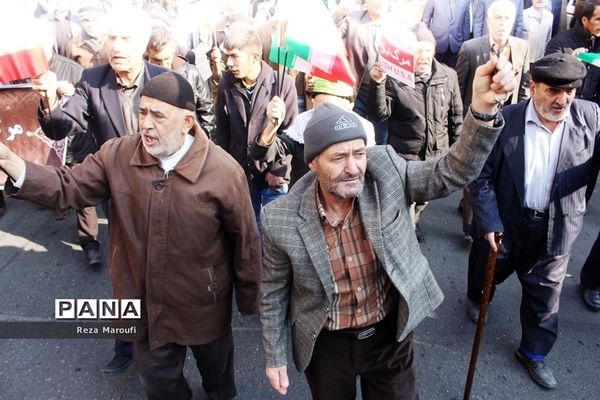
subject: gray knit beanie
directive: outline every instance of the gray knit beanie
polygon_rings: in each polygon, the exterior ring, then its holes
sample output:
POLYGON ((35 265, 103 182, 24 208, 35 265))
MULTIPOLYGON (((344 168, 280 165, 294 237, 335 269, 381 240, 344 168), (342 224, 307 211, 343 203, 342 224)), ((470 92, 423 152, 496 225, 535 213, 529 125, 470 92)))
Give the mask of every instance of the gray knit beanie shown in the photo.
POLYGON ((314 110, 312 118, 309 121, 304 132, 304 155, 306 164, 308 164, 325 149, 334 144, 357 139, 362 139, 367 143, 367 136, 363 126, 357 114, 343 109, 331 103, 323 103, 314 110))

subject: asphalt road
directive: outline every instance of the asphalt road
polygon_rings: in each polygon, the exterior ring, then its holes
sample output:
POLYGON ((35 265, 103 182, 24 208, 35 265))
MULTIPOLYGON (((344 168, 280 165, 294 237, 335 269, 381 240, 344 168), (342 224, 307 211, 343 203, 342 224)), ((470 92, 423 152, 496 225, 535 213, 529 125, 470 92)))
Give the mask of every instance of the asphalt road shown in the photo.
MULTIPOLYGON (((493 399, 598 400, 600 391, 598 372, 600 355, 600 315, 585 308, 578 291, 579 271, 600 227, 600 201, 596 193, 589 207, 585 226, 574 249, 562 295, 559 338, 547 360, 559 383, 558 389, 547 391, 535 385, 513 355, 520 338, 519 310, 520 286, 514 276, 498 288, 486 327, 471 399, 493 399)), ((56 221, 52 212, 23 201, 8 199, 6 213, 0 220, 0 321, 22 321, 53 320, 55 298, 110 298, 110 288, 106 268, 92 269, 85 264, 84 256, 76 241, 75 218, 71 212, 65 221, 56 221)), ((460 194, 454 194, 448 198, 431 202, 423 214, 422 227, 427 240, 421 245, 445 294, 445 300, 434 315, 423 322, 415 332, 415 358, 421 399, 462 399, 475 325, 467 319, 465 308, 467 244, 461 235, 461 220, 456 208, 460 194)), ((144 399, 143 393, 133 368, 119 376, 106 376, 99 370, 112 356, 112 339, 0 339, 0 400, 54 399, 144 399)), ((236 350, 236 374, 239 399, 278 399, 264 377, 264 366, 260 343, 260 331, 257 317, 235 317, 233 325, 236 350)), ((295 400, 311 398, 302 376, 292 371, 290 389, 286 398, 295 400)), ((190 357, 185 370, 196 399, 205 399, 198 373, 190 357)), ((106 220, 101 226, 103 249, 106 255, 106 220)))

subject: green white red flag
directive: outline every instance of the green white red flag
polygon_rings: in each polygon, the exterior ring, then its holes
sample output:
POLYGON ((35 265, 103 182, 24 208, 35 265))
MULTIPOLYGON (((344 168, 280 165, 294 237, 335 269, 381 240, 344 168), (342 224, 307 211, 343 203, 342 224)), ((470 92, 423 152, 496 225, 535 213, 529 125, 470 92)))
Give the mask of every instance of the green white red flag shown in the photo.
POLYGON ((321 0, 280 0, 275 16, 280 22, 271 44, 269 56, 270 61, 283 65, 285 62, 285 67, 290 68, 334 82, 341 81, 355 87, 356 79, 352 73, 341 37, 327 9, 321 0))
POLYGON ((600 68, 600 53, 593 53, 581 52, 577 54, 577 57, 582 61, 600 68))

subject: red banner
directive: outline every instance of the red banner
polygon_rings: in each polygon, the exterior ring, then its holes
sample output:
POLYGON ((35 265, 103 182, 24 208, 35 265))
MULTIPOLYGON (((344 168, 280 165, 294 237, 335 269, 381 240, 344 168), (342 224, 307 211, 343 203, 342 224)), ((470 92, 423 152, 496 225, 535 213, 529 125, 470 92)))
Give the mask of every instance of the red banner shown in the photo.
POLYGON ((411 43, 391 39, 385 33, 378 36, 377 49, 379 55, 378 64, 382 70, 386 72, 390 76, 407 85, 414 88, 414 63, 413 65, 414 55, 411 43))
MULTIPOLYGON (((0 141, 25 160, 33 162, 37 164, 59 166, 63 165, 65 154, 65 140, 54 141, 45 136, 38 122, 37 113, 40 102, 40 95, 32 90, 30 85, 10 85, 0 87, 0 141)), ((0 172, 0 187, 5 183, 6 175, 0 172)))
POLYGON ((0 55, 0 82, 9 82, 19 80, 28 79, 40 75, 48 70, 48 63, 42 46, 23 50, 12 53, 0 55))

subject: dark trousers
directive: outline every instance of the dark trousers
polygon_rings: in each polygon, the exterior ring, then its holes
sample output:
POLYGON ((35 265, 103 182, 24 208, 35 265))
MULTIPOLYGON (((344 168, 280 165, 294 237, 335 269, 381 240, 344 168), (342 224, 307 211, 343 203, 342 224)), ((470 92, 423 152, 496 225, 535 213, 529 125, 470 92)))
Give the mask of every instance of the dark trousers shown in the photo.
POLYGON ((456 66, 458 53, 456 53, 452 52, 449 47, 445 52, 441 53, 437 53, 436 52, 435 57, 437 61, 445 64, 450 67, 454 69, 456 66))
POLYGON ((371 337, 361 340, 349 334, 321 331, 316 341, 312 357, 305 374, 314 400, 354 400, 356 396, 356 377, 360 376, 362 399, 367 400, 418 400, 415 370, 413 360, 412 333, 400 343, 395 340, 396 325, 394 312, 391 322, 379 329, 371 337))
MULTIPOLYGON (((143 387, 150 400, 161 400, 168 399, 179 400, 192 398, 192 392, 183 374, 183 369, 186 356, 187 347, 172 343, 151 351, 147 341, 134 342, 134 351, 133 360, 143 387)), ((231 329, 226 335, 214 342, 202 345, 195 345, 189 346, 195 358, 197 367, 202 377, 202 385, 207 395, 210 400, 226 400, 234 398, 236 394, 234 379, 233 354, 233 339, 231 329)))
POLYGON ((582 268, 580 275, 581 283, 584 288, 590 290, 600 290, 600 231, 598 236, 592 247, 592 248, 582 268))
MULTIPOLYGON (((558 328, 558 316, 560 295, 570 255, 548 255, 546 251, 548 223, 547 217, 543 218, 535 217, 524 213, 518 230, 508 256, 497 260, 490 300, 492 299, 496 285, 501 283, 515 271, 522 285, 522 298, 520 310, 520 315, 522 330, 521 347, 529 352, 540 355, 548 354, 556 340, 558 328)), ((490 248, 486 241, 478 237, 473 243, 469 257, 468 286, 468 297, 471 301, 479 303, 483 289, 483 285, 490 248)))
POLYGON ((78 233, 78 237, 79 243, 85 251, 86 248, 92 248, 99 249, 100 245, 97 240, 98 232, 98 219, 95 206, 93 207, 88 207, 78 210, 76 214, 78 233))
MULTIPOLYGON (((115 352, 115 356, 132 356, 133 352, 133 346, 131 342, 124 341, 119 339, 115 339, 115 343, 114 348, 115 352)), ((107 200, 101 204, 102 209, 108 221, 109 227, 110 228, 111 201, 107 200)), ((96 231, 97 229, 97 214, 96 216, 96 231)))
POLYGON ((462 228, 464 234, 471 234, 473 217, 472 200, 471 192, 468 185, 463 190, 463 196, 460 202, 460 206, 462 215, 462 228))
POLYGON ((116 357, 117 356, 127 356, 131 357, 133 353, 133 347, 132 342, 129 342, 118 339, 115 339, 114 349, 116 357))

